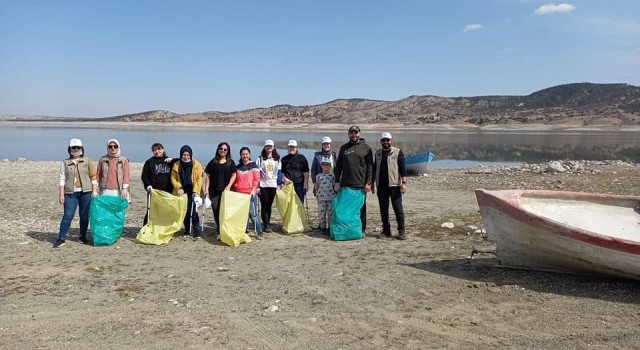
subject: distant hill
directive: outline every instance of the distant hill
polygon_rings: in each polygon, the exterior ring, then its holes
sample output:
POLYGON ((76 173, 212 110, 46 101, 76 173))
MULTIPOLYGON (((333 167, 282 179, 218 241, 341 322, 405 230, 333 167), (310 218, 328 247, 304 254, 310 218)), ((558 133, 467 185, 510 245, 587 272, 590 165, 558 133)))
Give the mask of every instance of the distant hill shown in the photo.
POLYGON ((156 122, 163 123, 190 122, 213 123, 264 123, 273 125, 296 123, 337 123, 386 124, 391 123, 409 125, 442 124, 468 124, 479 125, 502 124, 546 124, 580 126, 603 125, 640 125, 640 87, 627 84, 608 84, 576 83, 556 86, 541 90, 526 96, 489 96, 465 97, 412 96, 396 101, 385 101, 362 99, 339 99, 318 105, 306 106, 279 105, 233 112, 206 112, 179 114, 167 111, 153 111, 91 120, 130 122, 156 122))

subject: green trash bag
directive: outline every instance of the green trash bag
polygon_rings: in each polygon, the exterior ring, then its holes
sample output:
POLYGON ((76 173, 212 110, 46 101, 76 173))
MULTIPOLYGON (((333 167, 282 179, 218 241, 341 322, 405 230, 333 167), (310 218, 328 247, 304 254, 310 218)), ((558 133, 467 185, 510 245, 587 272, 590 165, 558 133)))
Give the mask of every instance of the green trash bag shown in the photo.
POLYGON ((90 211, 90 221, 91 233, 93 240, 94 246, 109 246, 116 242, 121 236, 124 230, 126 209, 128 206, 128 200, 115 196, 101 195, 91 200, 90 211))
POLYGON ((332 239, 337 241, 361 239, 363 237, 362 232, 362 225, 360 217, 360 212, 365 200, 365 194, 363 189, 348 187, 342 187, 333 200, 332 218, 331 223, 330 234, 332 239))

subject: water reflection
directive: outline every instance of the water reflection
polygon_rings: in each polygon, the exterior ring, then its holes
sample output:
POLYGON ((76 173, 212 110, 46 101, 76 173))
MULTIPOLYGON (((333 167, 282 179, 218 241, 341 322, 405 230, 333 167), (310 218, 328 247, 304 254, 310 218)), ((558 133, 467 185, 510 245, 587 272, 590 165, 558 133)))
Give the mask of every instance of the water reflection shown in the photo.
MULTIPOLYGON (((273 139, 280 153, 285 154, 288 139, 297 139, 301 153, 311 159, 313 152, 320 149, 322 136, 328 135, 333 139, 335 149, 348 140, 346 132, 315 132, 301 129, 241 130, 230 128, 208 130, 174 127, 113 126, 79 125, 67 123, 0 123, 0 158, 14 159, 20 157, 36 160, 59 160, 66 157, 66 144, 71 137, 79 137, 83 139, 88 156, 96 158, 106 152, 106 139, 117 138, 121 142, 124 154, 135 162, 142 162, 151 156, 150 145, 155 142, 162 142, 170 156, 176 156, 180 147, 187 143, 194 149, 194 158, 204 162, 212 158, 217 144, 223 140, 231 144, 233 158, 238 160, 238 152, 241 146, 250 146, 254 158, 260 153, 265 139, 273 139)), ((480 163, 534 163, 552 160, 584 159, 591 160, 617 159, 632 162, 640 162, 640 138, 635 131, 575 131, 438 131, 406 132, 392 131, 395 144, 409 154, 430 150, 436 154, 435 166, 449 160, 472 166, 480 163)), ((379 132, 369 132, 363 128, 362 135, 374 149, 379 148, 379 132)))

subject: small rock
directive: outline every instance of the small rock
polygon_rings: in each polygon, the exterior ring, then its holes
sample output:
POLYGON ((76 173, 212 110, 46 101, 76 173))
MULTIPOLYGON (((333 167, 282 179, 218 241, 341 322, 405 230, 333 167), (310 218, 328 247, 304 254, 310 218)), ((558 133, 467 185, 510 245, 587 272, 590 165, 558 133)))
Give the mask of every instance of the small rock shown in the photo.
POLYGON ((229 271, 229 268, 225 267, 218 267, 218 271, 229 271))
POLYGON ((452 223, 450 222, 446 222, 440 225, 442 226, 440 227, 445 228, 453 228, 456 226, 452 223))
POLYGON ((276 305, 270 305, 267 309, 267 311, 274 312, 275 312, 279 311, 279 307, 276 305))

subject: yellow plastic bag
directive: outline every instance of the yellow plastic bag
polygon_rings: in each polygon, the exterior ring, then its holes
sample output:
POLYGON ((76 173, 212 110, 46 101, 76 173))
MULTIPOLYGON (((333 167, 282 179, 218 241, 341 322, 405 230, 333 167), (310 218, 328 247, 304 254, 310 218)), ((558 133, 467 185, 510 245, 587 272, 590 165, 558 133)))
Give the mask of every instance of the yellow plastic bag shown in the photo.
POLYGON ((222 194, 220 208, 220 238, 222 242, 232 247, 236 247, 243 243, 247 243, 251 242, 251 238, 245 233, 250 206, 251 195, 228 191, 224 191, 222 194))
POLYGON ((291 183, 284 186, 276 191, 276 206, 283 221, 282 229, 285 234, 295 234, 310 231, 310 228, 305 210, 302 202, 296 194, 293 184, 291 183))
POLYGON ((136 237, 136 241, 139 243, 155 245, 160 245, 168 243, 173 237, 173 235, 181 229, 186 214, 187 204, 187 198, 185 195, 181 196, 175 196, 169 193, 159 190, 153 189, 151 194, 148 224, 142 227, 136 237))

